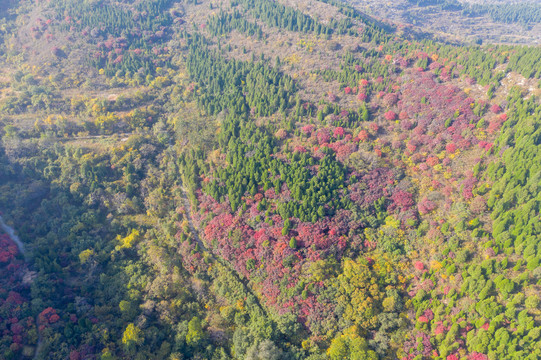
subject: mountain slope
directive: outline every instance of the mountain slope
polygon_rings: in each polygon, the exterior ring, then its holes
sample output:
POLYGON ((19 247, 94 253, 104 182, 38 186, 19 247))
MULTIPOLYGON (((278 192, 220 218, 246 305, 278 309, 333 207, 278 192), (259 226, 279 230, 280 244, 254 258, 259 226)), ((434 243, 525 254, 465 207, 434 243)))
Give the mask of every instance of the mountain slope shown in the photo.
POLYGON ((0 255, 1 286, 0 291, 0 355, 7 359, 389 359, 537 359, 540 355, 539 256, 537 241, 539 214, 537 155, 539 112, 540 51, 536 48, 493 45, 458 46, 422 39, 374 19, 342 2, 328 1, 90 1, 54 0, 44 3, 22 1, 6 19, 1 81, 0 208, 6 221, 16 229, 28 252, 25 258, 5 235, 1 239, 6 251, 0 255))

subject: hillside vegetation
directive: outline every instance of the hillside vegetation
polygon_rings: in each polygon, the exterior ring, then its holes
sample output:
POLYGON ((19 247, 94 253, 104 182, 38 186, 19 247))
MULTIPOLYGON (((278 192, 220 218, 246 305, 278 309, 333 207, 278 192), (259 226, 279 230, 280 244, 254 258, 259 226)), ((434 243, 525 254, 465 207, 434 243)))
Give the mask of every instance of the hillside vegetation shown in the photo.
MULTIPOLYGON (((275 359, 532 360, 541 358, 540 176, 541 146, 541 49, 507 45, 451 45, 415 35, 388 21, 382 22, 338 0, 246 0, 61 0, 39 1, 24 0, 0 6, 0 212, 25 245, 25 255, 7 234, 0 234, 0 359, 221 359, 271 360, 275 359)), ((415 6, 439 6, 437 1, 415 6)))

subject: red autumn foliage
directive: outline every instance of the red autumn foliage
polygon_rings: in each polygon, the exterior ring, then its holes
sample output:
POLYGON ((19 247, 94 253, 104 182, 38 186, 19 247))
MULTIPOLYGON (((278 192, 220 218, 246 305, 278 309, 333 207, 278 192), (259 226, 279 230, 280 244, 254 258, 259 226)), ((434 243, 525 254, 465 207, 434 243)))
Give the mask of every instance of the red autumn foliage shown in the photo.
POLYGON ((48 324, 53 324, 57 322, 60 318, 57 314, 55 309, 51 308, 53 307, 49 307, 44 310, 38 315, 38 319, 40 323, 45 325, 48 324))
POLYGON ((370 123, 368 127, 372 134, 376 134, 379 130, 379 126, 375 123, 370 123))
POLYGON ((449 143, 446 145, 446 149, 447 153, 452 154, 456 152, 457 150, 457 148, 455 144, 453 143, 449 143))
POLYGON ((383 103, 387 106, 392 106, 396 104, 398 100, 398 94, 394 93, 389 93, 383 96, 383 103))
POLYGON ((496 104, 495 104, 490 107, 491 112, 494 112, 492 113, 497 114, 501 112, 502 110, 500 106, 496 104))
POLYGON ((344 129, 341 127, 336 127, 333 132, 333 136, 336 138, 340 138, 344 136, 344 129))
POLYGON ((425 171, 429 170, 429 166, 425 163, 421 163, 421 165, 420 163, 418 167, 421 171, 425 171))
POLYGON ((447 68, 443 68, 440 73, 440 79, 443 81, 449 81, 451 80, 451 76, 450 72, 447 68))
POLYGON ((317 139, 319 144, 329 143, 331 137, 330 135, 330 132, 328 128, 323 128, 317 131, 317 139))
POLYGON ((415 203, 413 199, 413 195, 411 193, 401 190, 396 190, 391 197, 392 203, 390 206, 390 210, 399 209, 402 211, 408 210, 415 205, 415 203))
POLYGON ((427 214, 431 212, 437 208, 435 207, 437 207, 435 203, 431 201, 426 198, 424 198, 418 205, 418 209, 421 214, 427 214))
POLYGON ((355 144, 345 140, 338 142, 333 143, 329 146, 335 151, 337 160, 341 162, 345 162, 353 152, 355 152, 357 148, 355 144))
POLYGON ((362 142, 368 141, 369 135, 367 131, 363 129, 364 130, 361 130, 357 136, 357 139, 362 142))
POLYGON ((7 263, 11 261, 17 254, 18 250, 15 244, 6 236, 1 236, 0 234, 0 264, 3 263, 7 263))
POLYGON ((438 62, 433 62, 429 65, 429 69, 432 70, 440 69, 443 66, 438 62))
MULTIPOLYGON (((322 255, 331 249, 339 254, 345 249, 349 214, 344 211, 339 211, 334 218, 326 218, 313 224, 300 222, 295 219, 290 219, 297 224, 295 228, 298 251, 289 247, 289 237, 282 235, 283 221, 279 215, 272 216, 273 226, 263 222, 255 229, 248 225, 247 221, 258 214, 255 202, 246 213, 231 214, 229 207, 217 203, 207 196, 202 196, 201 201, 201 207, 205 213, 210 210, 216 215, 208 224, 205 229, 205 241, 210 245, 211 240, 216 243, 215 247, 222 256, 235 265, 235 269, 246 277, 250 277, 254 268, 258 269, 261 263, 265 262, 265 275, 259 290, 268 304, 273 306, 280 312, 287 311, 288 308, 296 306, 297 301, 280 300, 280 281, 287 275, 292 287, 299 279, 303 264, 321 259, 322 255)), ((299 313, 306 317, 316 316, 315 312, 324 312, 317 316, 321 316, 332 311, 331 307, 321 309, 312 296, 301 302, 299 313), (305 307, 306 302, 313 302, 311 306, 305 307)), ((287 199, 289 191, 284 185, 278 197, 287 199)), ((266 194, 276 196, 271 188, 266 194)))
POLYGON ((18 352, 26 345, 27 333, 33 325, 33 317, 28 317, 23 312, 28 306, 28 302, 25 297, 27 286, 22 283, 23 275, 27 268, 22 260, 16 257, 18 251, 16 246, 7 235, 0 234, 0 315, 0 333, 7 338, 11 337, 11 345, 8 347, 14 352, 18 352))
POLYGON ((377 200, 384 196, 387 184, 395 178, 391 170, 384 168, 377 168, 370 171, 360 179, 361 181, 353 185, 350 191, 350 199, 362 208, 368 207, 377 200))
POLYGON ((449 292, 451 288, 448 286, 446 286, 443 291, 444 295, 447 295, 449 292))
POLYGON ((433 167, 438 164, 439 164, 439 158, 438 158, 434 156, 429 156, 426 161, 426 164, 432 167, 433 167))
POLYGON ((468 359, 469 360, 487 360, 489 359, 487 355, 480 353, 476 352, 472 352, 474 353, 471 353, 468 359))
POLYGON ((487 131, 490 134, 492 134, 498 131, 500 128, 502 124, 501 120, 492 120, 494 121, 490 121, 487 131))
POLYGON ((306 125, 301 128, 301 130, 303 133, 303 134, 307 136, 311 134, 315 127, 314 125, 306 125))
POLYGON ((5 299, 6 303, 9 303, 15 305, 20 305, 24 303, 24 299, 22 297, 19 293, 14 291, 10 291, 6 300, 5 299))
POLYGON ((389 112, 386 112, 384 116, 385 118, 386 119, 390 121, 395 120, 396 120, 397 116, 397 114, 396 113, 392 111, 387 111, 389 112))
POLYGON ((467 177, 462 183, 462 196, 463 196, 465 200, 470 200, 473 196, 473 190, 477 182, 477 180, 475 177, 471 176, 472 177, 467 177))

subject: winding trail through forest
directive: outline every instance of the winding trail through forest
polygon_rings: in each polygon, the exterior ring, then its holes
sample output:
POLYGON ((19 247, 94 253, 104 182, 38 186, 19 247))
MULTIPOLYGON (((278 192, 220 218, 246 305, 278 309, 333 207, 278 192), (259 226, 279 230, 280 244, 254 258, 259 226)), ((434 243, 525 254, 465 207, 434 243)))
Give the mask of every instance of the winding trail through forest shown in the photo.
POLYGON ((28 256, 25 249, 24 245, 20 239, 15 233, 14 229, 6 224, 1 215, 0 216, 0 228, 9 236, 12 241, 16 244, 19 251, 23 256, 24 257, 26 262, 28 263, 28 256))
POLYGON ((238 272, 234 269, 232 265, 223 259, 219 256, 213 253, 213 251, 206 247, 200 237, 199 232, 196 228, 193 223, 192 216, 192 205, 187 195, 187 190, 181 185, 182 198, 185 211, 187 215, 188 225, 190 230, 194 236, 200 248, 211 256, 212 259, 218 262, 227 269, 228 269, 237 281, 243 286, 245 291, 253 295, 256 303, 258 307, 262 312, 264 316, 269 316, 266 309, 262 306, 257 296, 249 286, 248 280, 239 276, 238 272))
POLYGON ((61 141, 67 141, 82 140, 103 139, 103 140, 108 139, 113 137, 117 137, 122 141, 123 141, 133 134, 133 132, 128 132, 130 133, 118 133, 107 135, 89 135, 79 136, 63 137, 59 137, 54 140, 61 141))
MULTIPOLYGON (((23 255, 27 268, 27 272, 30 265, 30 258, 25 248, 24 244, 16 234, 14 229, 6 224, 2 216, 0 214, 0 229, 2 229, 16 245, 19 251, 23 255)), ((38 331, 38 341, 36 345, 36 348, 33 359, 35 360, 37 359, 43 344, 41 332, 38 331)), ((36 316, 36 325, 38 322, 38 316, 36 316)))

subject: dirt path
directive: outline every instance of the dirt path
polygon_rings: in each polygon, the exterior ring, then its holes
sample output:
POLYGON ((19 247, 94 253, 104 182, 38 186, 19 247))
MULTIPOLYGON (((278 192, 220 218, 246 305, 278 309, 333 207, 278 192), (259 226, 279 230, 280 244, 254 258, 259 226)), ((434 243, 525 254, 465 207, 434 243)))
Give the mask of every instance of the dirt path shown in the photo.
POLYGON ((26 251, 24 245, 17 235, 15 233, 14 229, 6 224, 3 219, 1 215, 0 218, 0 228, 9 236, 12 241, 16 244, 19 251, 23 256, 24 257, 26 262, 28 263, 28 260, 26 251))
POLYGON ((121 142, 122 141, 132 135, 134 133, 114 133, 116 134, 106 135, 92 135, 82 136, 64 137, 66 138, 59 137, 61 138, 56 138, 56 140, 61 141, 80 140, 101 139, 107 139, 115 136, 119 138, 121 142))

